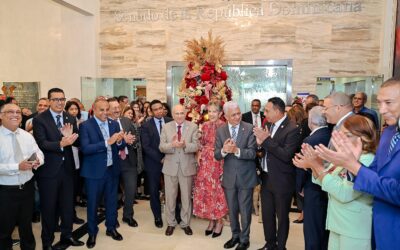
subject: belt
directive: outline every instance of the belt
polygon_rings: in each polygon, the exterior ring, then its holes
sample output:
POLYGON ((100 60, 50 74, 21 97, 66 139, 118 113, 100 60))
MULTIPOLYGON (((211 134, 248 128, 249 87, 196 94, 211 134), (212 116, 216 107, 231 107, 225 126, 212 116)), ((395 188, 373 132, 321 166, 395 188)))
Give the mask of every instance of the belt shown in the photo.
POLYGON ((31 178, 30 180, 24 183, 25 184, 13 185, 0 185, 0 189, 18 189, 22 190, 26 188, 26 186, 27 186, 33 181, 31 178))

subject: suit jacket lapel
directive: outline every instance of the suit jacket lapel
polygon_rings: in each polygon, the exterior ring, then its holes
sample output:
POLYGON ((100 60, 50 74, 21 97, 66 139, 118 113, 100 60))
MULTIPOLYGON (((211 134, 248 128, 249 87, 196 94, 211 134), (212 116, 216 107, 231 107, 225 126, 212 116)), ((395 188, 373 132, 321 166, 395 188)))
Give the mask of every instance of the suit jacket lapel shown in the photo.
POLYGON ((51 112, 49 111, 51 110, 47 110, 45 114, 46 114, 46 118, 49 125, 51 129, 55 132, 59 134, 61 134, 59 130, 58 129, 51 112))
POLYGON ((239 146, 242 138, 243 138, 243 135, 245 131, 245 129, 241 121, 239 124, 239 126, 237 135, 236 144, 238 146, 239 146))
MULTIPOLYGON (((229 127, 228 123, 227 123, 224 130, 225 134, 225 140, 229 138, 231 138, 230 131, 229 132, 229 127)), ((225 142, 224 140, 223 144, 225 142)))
POLYGON ((277 129, 273 137, 275 139, 280 135, 281 131, 285 130, 284 129, 287 125, 289 121, 288 117, 286 117, 277 129))
MULTIPOLYGON (((386 147, 381 154, 384 160, 381 168, 377 169, 379 170, 383 169, 391 160, 396 153, 400 150, 400 143, 397 143, 395 147, 392 152, 389 153, 390 143, 392 139, 396 132, 395 128, 390 128, 391 129, 394 130, 385 138, 385 142, 381 143, 381 145, 386 145, 386 147)), ((380 139, 383 140, 384 138, 380 139)), ((385 128, 388 129, 389 129, 389 128, 385 128)))
POLYGON ((94 117, 89 119, 92 119, 88 121, 92 123, 92 128, 93 126, 95 130, 99 136, 99 137, 104 139, 103 135, 98 124, 97 123, 96 119, 94 117))

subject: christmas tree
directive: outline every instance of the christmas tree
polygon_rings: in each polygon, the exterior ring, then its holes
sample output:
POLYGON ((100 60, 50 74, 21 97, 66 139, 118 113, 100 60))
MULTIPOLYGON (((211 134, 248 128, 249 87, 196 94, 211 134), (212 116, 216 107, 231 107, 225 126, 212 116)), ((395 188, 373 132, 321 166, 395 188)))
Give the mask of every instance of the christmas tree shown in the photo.
POLYGON ((206 40, 202 36, 199 40, 193 39, 185 42, 186 46, 186 54, 184 59, 187 63, 187 67, 184 74, 179 90, 180 103, 188 110, 186 119, 195 123, 200 124, 207 120, 207 113, 206 106, 211 101, 220 101, 221 104, 232 99, 232 92, 226 82, 228 75, 222 68, 222 64, 224 56, 224 48, 223 41, 219 35, 214 40, 210 31, 206 40))

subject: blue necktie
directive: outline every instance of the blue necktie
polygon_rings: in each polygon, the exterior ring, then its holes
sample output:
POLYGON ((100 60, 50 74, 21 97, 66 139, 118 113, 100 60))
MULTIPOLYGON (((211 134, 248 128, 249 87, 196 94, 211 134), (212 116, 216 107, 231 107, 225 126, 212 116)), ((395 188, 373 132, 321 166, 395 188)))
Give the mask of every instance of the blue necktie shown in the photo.
MULTIPOLYGON (((101 125, 99 126, 103 136, 104 140, 106 141, 110 138, 108 132, 106 131, 105 122, 99 124, 101 125)), ((112 159, 112 150, 110 145, 108 145, 107 148, 107 166, 111 166, 113 164, 112 159)))
POLYGON ((56 125, 59 130, 62 128, 61 119, 60 120, 61 116, 62 115, 56 115, 56 120, 57 118, 56 125))
POLYGON ((236 130, 236 126, 232 126, 231 129, 231 135, 232 139, 236 142, 237 136, 236 130))
POLYGON ((389 155, 392 152, 400 138, 400 132, 396 132, 396 133, 392 138, 390 144, 389 151, 389 155))

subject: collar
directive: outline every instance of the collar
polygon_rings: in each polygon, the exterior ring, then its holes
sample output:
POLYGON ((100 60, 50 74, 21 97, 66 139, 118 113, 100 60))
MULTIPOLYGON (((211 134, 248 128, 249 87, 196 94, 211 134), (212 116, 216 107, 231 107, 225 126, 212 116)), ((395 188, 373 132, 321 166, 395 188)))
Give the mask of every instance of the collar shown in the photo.
POLYGON ((284 115, 281 119, 274 123, 275 128, 281 127, 280 126, 287 117, 287 116, 285 113, 284 115))
POLYGON ((99 120, 96 116, 93 116, 98 125, 104 124, 103 125, 107 124, 107 120, 103 122, 104 121, 99 120))
POLYGON ((51 110, 51 108, 49 108, 50 114, 51 112, 52 117, 56 118, 57 115, 61 115, 59 116, 63 117, 63 112, 58 113, 51 110))
POLYGON ((175 122, 176 126, 176 127, 181 126, 182 129, 183 127, 185 122, 184 122, 180 124, 179 124, 175 122))
POLYGON ((342 123, 346 118, 352 114, 354 113, 351 111, 349 112, 345 115, 337 122, 335 126, 337 126, 337 125, 342 123))
POLYGON ((322 127, 318 127, 311 132, 310 135, 310 136, 316 132, 317 131, 323 128, 327 128, 329 126, 320 126, 322 127))
MULTIPOLYGON (((233 125, 228 122, 229 131, 230 130, 231 130, 233 126, 233 125)), ((240 124, 239 122, 239 124, 235 126, 236 131, 239 127, 240 125, 240 124)))
POLYGON ((0 133, 4 134, 2 135, 16 134, 20 134, 20 130, 22 129, 18 128, 14 131, 12 131, 2 125, 1 127, 0 125, 0 133))
POLYGON ((253 116, 255 115, 259 115, 261 118, 261 116, 260 112, 256 113, 251 112, 253 116))

